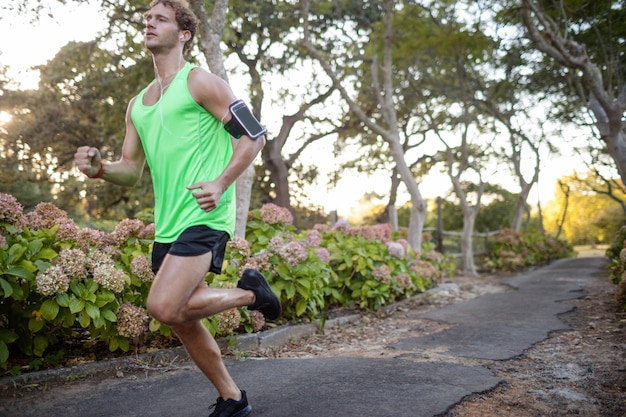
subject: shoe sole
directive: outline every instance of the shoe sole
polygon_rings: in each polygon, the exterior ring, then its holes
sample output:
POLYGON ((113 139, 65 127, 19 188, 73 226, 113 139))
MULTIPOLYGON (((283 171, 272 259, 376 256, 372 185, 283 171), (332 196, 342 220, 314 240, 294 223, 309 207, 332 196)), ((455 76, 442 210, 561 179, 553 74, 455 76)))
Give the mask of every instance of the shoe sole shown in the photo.
POLYGON ((230 417, 245 417, 250 415, 252 411, 252 407, 249 405, 235 414, 234 414, 230 417))

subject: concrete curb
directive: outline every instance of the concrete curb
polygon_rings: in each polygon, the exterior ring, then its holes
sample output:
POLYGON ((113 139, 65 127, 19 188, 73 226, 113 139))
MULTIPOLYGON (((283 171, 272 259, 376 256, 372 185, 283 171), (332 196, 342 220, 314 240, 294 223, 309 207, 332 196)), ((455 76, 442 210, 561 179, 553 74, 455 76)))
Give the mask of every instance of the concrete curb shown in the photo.
MULTIPOLYGON (((8 385, 40 384, 51 381, 82 379, 90 377, 100 373, 113 370, 122 372, 126 370, 145 368, 147 370, 161 369, 166 372, 168 364, 179 359, 189 359, 188 355, 183 346, 176 347, 138 355, 133 355, 93 362, 62 368, 32 372, 21 375, 0 378, 0 387, 8 385)), ((217 339, 218 344, 222 350, 232 348, 244 352, 253 352, 259 349, 263 349, 282 346, 293 341, 308 337, 320 331, 320 320, 309 324, 293 325, 287 325, 256 333, 236 335, 233 344, 232 338, 226 337, 217 339)), ((328 319, 325 324, 325 329, 332 328, 360 320, 360 313, 346 316, 328 319)))

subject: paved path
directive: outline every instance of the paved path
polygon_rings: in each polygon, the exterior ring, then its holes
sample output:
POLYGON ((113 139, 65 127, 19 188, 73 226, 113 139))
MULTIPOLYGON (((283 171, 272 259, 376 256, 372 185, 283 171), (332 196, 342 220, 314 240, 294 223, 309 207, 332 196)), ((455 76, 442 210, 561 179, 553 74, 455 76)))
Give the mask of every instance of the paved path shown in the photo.
MULTIPOLYGON (((516 289, 510 292, 487 295, 424 313, 415 313, 414 318, 435 320, 453 324, 447 330, 426 336, 401 340, 391 347, 403 352, 398 357, 377 359, 348 357, 303 359, 252 359, 228 362, 228 367, 238 384, 246 390, 254 410, 252 417, 351 417, 429 417, 440 416, 467 396, 492 389, 503 382, 485 367, 463 365, 456 361, 424 362, 423 353, 425 349, 436 349, 452 357, 491 360, 506 360, 522 355, 525 350, 548 337, 550 332, 569 328, 557 316, 572 309, 562 301, 582 297, 585 286, 593 279, 606 279, 606 258, 574 258, 557 261, 545 267, 514 277, 506 282, 516 289)), ((217 395, 194 367, 135 380, 111 379, 96 383, 88 381, 57 388, 20 400, 0 400, 0 416, 17 417, 62 416, 67 417, 208 416, 208 407, 217 395)))

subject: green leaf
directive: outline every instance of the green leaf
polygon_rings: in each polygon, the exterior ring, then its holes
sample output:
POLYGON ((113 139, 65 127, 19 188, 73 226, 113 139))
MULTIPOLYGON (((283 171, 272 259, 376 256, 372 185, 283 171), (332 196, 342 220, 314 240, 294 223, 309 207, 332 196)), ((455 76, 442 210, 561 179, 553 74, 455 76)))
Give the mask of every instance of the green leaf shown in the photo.
POLYGON ((149 325, 149 330, 152 332, 158 332, 162 324, 155 319, 151 319, 149 325))
POLYGON ((4 279, 0 277, 0 286, 2 289, 4 296, 5 299, 9 297, 13 294, 13 289, 9 282, 4 279))
POLYGON ((296 305, 296 314, 297 316, 301 316, 306 310, 307 304, 306 299, 299 299, 296 305))
POLYGON ((292 282, 288 282, 290 283, 286 283, 286 288, 285 288, 288 299, 293 299, 296 293, 296 289, 292 282))
POLYGON ((44 248, 38 253, 38 257, 41 259, 51 260, 58 256, 57 252, 50 248, 44 248))
POLYGON ((91 323, 91 319, 88 314, 85 313, 85 311, 81 311, 78 315, 78 321, 81 326, 81 327, 85 328, 89 327, 90 323, 91 323))
POLYGON ((93 319, 93 326, 97 329, 103 328, 102 327, 106 324, 102 316, 100 316, 98 317, 93 319))
POLYGON ((48 299, 43 302, 40 310, 41 314, 46 320, 50 321, 54 320, 57 316, 59 311, 59 306, 55 299, 48 299))
POLYGON ((68 307, 70 302, 70 298, 68 294, 66 293, 58 293, 56 297, 57 304, 63 307, 68 307))
POLYGON ((21 258, 25 252, 27 248, 18 243, 14 243, 16 244, 12 245, 8 252, 9 258, 8 256, 7 264, 13 264, 17 262, 17 260, 21 258))
POLYGON ((47 337, 43 335, 36 335, 33 341, 33 353, 37 356, 43 356, 44 353, 48 346, 49 342, 47 337))
POLYGON ((33 263, 39 271, 46 271, 50 266, 51 265, 50 262, 44 261, 40 259, 38 259, 33 262, 33 263))
POLYGON ((110 310, 106 309, 104 310, 100 310, 101 317, 105 320, 109 322, 116 322, 117 320, 117 318, 114 312, 110 310))
POLYGON ((115 300, 115 296, 113 292, 112 292, 108 290, 104 289, 96 295, 96 297, 95 304, 100 307, 102 307, 111 302, 115 300))
POLYGON ((121 336, 117 336, 112 338, 109 344, 109 350, 112 352, 119 348, 126 353, 129 349, 129 340, 126 338, 121 336))
POLYGON ((311 283, 310 278, 302 278, 297 280, 297 283, 302 286, 310 290, 311 288, 311 283))
POLYGON ((76 313, 80 312, 84 309, 85 305, 84 301, 73 297, 70 300, 69 306, 70 310, 72 313, 76 313))
POLYGON ((28 326, 29 330, 33 333, 39 332, 44 326, 45 325, 45 321, 37 318, 36 317, 32 317, 29 321, 28 326))
POLYGON ((7 345, 4 341, 0 340, 0 367, 4 367, 2 366, 8 361, 9 355, 9 350, 7 345))
POLYGON ((41 240, 39 239, 34 239, 36 240, 32 240, 29 244, 29 249, 31 252, 32 253, 36 253, 40 252, 43 246, 43 244, 41 240))
POLYGON ((85 303, 85 310, 86 312, 89 316, 90 317, 95 320, 95 319, 100 318, 100 310, 97 306, 90 302, 86 302, 88 303, 85 303))
POLYGON ((18 334, 11 330, 5 329, 0 329, 0 341, 2 341, 8 344, 15 342, 19 337, 18 334))
POLYGON ((98 290, 99 286, 94 280, 90 279, 85 282, 85 287, 87 292, 91 294, 93 294, 98 290))
POLYGON ((19 266, 18 267, 14 267, 10 268, 9 269, 6 273, 9 275, 15 276, 21 278, 32 280, 35 276, 34 273, 23 267, 19 266))
POLYGON ((109 351, 112 352, 113 352, 119 348, 119 339, 116 337, 112 337, 109 343, 109 351))

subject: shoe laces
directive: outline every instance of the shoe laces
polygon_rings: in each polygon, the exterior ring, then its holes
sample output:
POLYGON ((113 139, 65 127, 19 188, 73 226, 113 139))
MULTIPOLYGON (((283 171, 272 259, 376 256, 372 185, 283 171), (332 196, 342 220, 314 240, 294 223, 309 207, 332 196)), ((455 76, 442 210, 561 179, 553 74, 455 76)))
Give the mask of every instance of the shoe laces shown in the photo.
POLYGON ((209 410, 214 409, 214 412, 209 415, 209 417, 216 415, 220 407, 225 401, 223 398, 219 397, 218 399, 217 397, 216 403, 212 404, 213 405, 209 406, 209 410))

